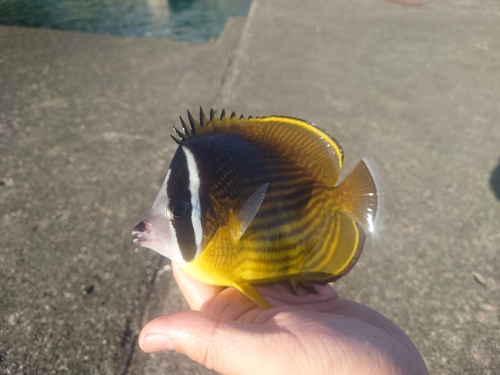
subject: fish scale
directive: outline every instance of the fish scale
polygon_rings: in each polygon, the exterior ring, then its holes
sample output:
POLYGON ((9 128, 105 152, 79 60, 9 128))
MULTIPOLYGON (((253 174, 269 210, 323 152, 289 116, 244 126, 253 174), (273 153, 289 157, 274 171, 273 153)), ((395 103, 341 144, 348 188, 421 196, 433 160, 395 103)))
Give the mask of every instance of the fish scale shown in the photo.
POLYGON ((311 123, 298 119, 278 116, 238 118, 233 111, 229 118, 222 110, 220 117, 212 109, 208 119, 200 108, 200 118, 197 122, 188 110, 188 123, 181 118, 182 131, 174 128, 177 137, 171 136, 179 146, 170 166, 167 176, 150 213, 133 231, 136 245, 150 248, 178 263, 183 270, 200 281, 213 285, 234 286, 262 308, 272 307, 258 292, 254 285, 283 280, 289 281, 294 293, 298 283, 313 292, 312 283, 324 283, 335 280, 344 275, 353 267, 362 251, 365 240, 365 231, 374 231, 379 198, 376 174, 372 164, 362 160, 341 184, 337 184, 343 161, 343 150, 334 139, 311 123))

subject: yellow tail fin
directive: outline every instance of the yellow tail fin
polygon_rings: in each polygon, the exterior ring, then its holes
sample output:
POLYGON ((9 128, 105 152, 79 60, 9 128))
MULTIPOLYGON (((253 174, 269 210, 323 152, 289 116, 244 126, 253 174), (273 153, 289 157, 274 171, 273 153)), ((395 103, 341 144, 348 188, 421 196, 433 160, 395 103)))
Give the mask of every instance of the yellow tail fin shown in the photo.
POLYGON ((337 188, 342 198, 342 209, 349 213, 360 225, 372 233, 376 228, 379 216, 380 198, 380 185, 378 181, 378 173, 372 160, 365 157, 343 181, 337 188))

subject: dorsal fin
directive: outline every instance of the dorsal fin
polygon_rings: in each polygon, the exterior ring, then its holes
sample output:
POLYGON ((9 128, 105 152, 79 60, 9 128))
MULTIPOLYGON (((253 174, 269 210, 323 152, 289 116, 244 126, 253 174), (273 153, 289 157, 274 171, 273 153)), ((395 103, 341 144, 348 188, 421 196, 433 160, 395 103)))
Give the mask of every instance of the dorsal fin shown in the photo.
MULTIPOLYGON (((205 126, 210 120, 206 117, 202 109, 202 107, 200 107, 200 124, 201 126, 205 126)), ((211 112, 213 111, 211 108, 211 112)))
POLYGON ((187 111, 188 115, 189 122, 191 127, 192 135, 196 134, 196 128, 199 128, 200 124, 200 123, 193 118, 189 110, 187 111))
POLYGON ((320 180, 328 186, 333 187, 337 182, 343 162, 343 155, 341 147, 333 138, 313 124, 296 118, 275 116, 265 117, 251 117, 245 118, 242 114, 239 118, 233 113, 228 117, 225 110, 221 111, 220 118, 212 108, 208 119, 202 110, 200 107, 200 121, 195 120, 188 110, 189 127, 181 117, 181 122, 184 132, 174 129, 180 139, 174 137, 175 142, 181 144, 192 138, 207 135, 238 135, 249 140, 259 143, 264 147, 275 151, 279 155, 283 156, 310 171, 314 177, 320 180))

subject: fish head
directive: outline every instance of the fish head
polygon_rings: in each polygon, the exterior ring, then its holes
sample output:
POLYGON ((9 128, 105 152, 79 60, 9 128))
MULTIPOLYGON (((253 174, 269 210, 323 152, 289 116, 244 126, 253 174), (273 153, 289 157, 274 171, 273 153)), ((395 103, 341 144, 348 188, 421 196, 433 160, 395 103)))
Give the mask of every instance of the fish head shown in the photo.
POLYGON ((174 156, 162 186, 153 204, 151 211, 144 220, 135 226, 132 232, 135 244, 141 247, 149 248, 174 261, 181 264, 191 261, 198 257, 206 244, 208 238, 213 236, 206 232, 207 226, 203 222, 202 212, 206 212, 209 201, 207 192, 203 189, 197 162, 193 153, 185 146, 181 144, 174 156))

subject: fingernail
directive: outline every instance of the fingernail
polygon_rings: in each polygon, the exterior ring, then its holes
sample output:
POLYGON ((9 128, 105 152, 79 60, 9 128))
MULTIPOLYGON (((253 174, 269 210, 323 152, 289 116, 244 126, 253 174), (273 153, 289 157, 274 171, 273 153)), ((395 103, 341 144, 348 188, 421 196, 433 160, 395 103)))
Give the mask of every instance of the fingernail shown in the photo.
POLYGON ((171 340, 166 336, 156 333, 140 335, 139 340, 139 346, 143 351, 148 353, 160 351, 173 350, 173 345, 171 340))

